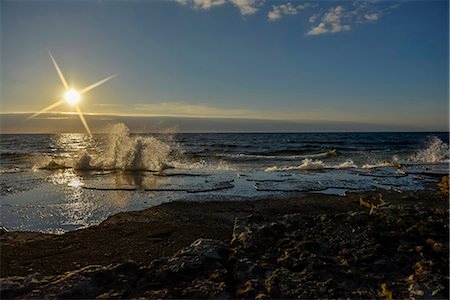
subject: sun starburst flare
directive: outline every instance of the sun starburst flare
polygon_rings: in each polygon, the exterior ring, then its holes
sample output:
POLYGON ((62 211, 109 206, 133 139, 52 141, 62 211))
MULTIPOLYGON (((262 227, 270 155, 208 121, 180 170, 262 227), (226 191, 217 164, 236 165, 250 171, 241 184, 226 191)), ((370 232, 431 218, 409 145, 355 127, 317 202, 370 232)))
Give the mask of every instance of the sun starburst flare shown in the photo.
POLYGON ((82 123, 84 126, 88 134, 92 137, 92 134, 90 129, 83 114, 78 105, 82 98, 82 95, 95 88, 116 76, 117 74, 112 75, 94 83, 80 90, 77 90, 69 86, 62 72, 53 56, 49 50, 49 54, 55 68, 66 91, 63 98, 46 107, 27 118, 27 120, 35 117, 38 115, 57 107, 61 105, 65 102, 73 106, 78 114, 82 123))

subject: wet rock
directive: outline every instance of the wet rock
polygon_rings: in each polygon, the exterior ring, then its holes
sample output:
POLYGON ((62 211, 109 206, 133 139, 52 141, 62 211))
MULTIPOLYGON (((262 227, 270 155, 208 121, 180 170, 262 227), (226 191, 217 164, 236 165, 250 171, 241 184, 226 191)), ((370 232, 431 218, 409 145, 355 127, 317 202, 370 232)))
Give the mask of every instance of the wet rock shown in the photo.
POLYGON ((383 280, 388 281, 395 297, 407 297, 420 294, 432 297, 443 296, 448 289, 444 278, 448 278, 447 259, 437 253, 448 253, 447 247, 442 243, 432 240, 427 241, 429 253, 422 254, 423 246, 417 246, 417 241, 425 241, 423 237, 430 233, 443 237, 446 235, 445 217, 429 220, 430 211, 424 207, 396 207, 391 205, 379 210, 376 215, 356 212, 341 214, 323 214, 316 216, 293 214, 274 217, 255 215, 235 220, 233 235, 230 247, 233 277, 236 285, 236 297, 241 298, 374 298, 379 296, 380 286, 383 280), (414 282, 415 294, 411 292, 409 286, 405 283, 411 269, 421 257, 419 253, 434 261, 430 264, 416 264, 416 276, 422 276, 414 282), (417 216, 417 210, 424 211, 423 216, 417 216), (441 267, 431 270, 435 264, 441 267), (409 228, 415 228, 412 232, 409 228))
POLYGON ((376 214, 369 215, 366 210, 357 203, 351 212, 339 213, 330 212, 317 215, 301 214, 255 214, 235 219, 230 243, 201 238, 172 256, 159 258, 144 266, 130 261, 117 265, 102 266, 95 265, 53 276, 34 274, 24 277, 10 277, 1 279, 1 298, 8 298, 175 298, 253 298, 257 299, 328 298, 380 298, 380 286, 393 293, 393 298, 445 298, 448 294, 448 211, 429 208, 417 201, 410 204, 389 205, 377 210, 376 214))
POLYGON ((226 260, 227 245, 220 241, 200 239, 176 253, 173 257, 154 260, 149 266, 143 267, 130 261, 114 266, 90 266, 56 276, 43 276, 39 274, 35 274, 24 277, 9 277, 1 280, 1 298, 101 298, 105 299, 114 298, 137 298, 142 296, 152 298, 230 298, 229 288, 226 282, 227 272, 223 264, 226 260))

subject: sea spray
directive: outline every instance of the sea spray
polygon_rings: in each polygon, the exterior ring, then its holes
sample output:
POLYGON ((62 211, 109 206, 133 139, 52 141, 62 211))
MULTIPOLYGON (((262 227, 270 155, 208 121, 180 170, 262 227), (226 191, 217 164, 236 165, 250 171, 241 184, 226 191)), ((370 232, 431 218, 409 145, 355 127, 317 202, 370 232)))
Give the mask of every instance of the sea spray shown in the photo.
POLYGON ((122 123, 118 123, 111 126, 105 136, 98 137, 90 141, 90 143, 85 149, 81 149, 70 157, 57 157, 48 155, 42 156, 35 160, 33 169, 48 169, 48 170, 72 168, 76 170, 115 170, 138 171, 161 171, 166 168, 189 169, 218 170, 233 170, 230 166, 222 160, 212 162, 203 160, 191 160, 184 153, 183 149, 180 144, 174 141, 174 133, 169 131, 155 135, 140 135, 131 133, 126 125, 122 123))
POLYGON ((178 152, 179 146, 173 141, 169 133, 162 134, 157 137, 151 136, 132 135, 127 127, 122 122, 111 126, 106 136, 92 142, 90 149, 82 149, 71 158, 63 157, 41 156, 35 160, 33 169, 58 169, 73 168, 79 170, 128 170, 135 171, 140 170, 161 171, 168 165, 178 152))
POLYGON ((427 141, 427 147, 424 149, 417 152, 409 158, 410 161, 419 162, 431 163, 448 162, 449 160, 449 145, 443 142, 442 140, 435 136, 431 136, 427 141))
POLYGON ((91 156, 84 154, 73 167, 76 169, 89 169, 93 168, 108 169, 133 170, 149 170, 160 171, 167 165, 171 151, 171 145, 152 136, 134 136, 130 134, 129 129, 122 123, 112 125, 112 127, 107 136, 103 149, 99 149, 99 152, 91 156))

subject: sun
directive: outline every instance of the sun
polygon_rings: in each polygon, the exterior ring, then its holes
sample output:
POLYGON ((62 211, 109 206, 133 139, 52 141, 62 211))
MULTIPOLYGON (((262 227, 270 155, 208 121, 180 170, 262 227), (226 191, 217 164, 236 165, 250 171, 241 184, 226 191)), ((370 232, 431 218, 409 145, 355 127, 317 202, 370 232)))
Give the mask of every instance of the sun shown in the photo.
POLYGON ((73 106, 79 103, 81 99, 81 96, 79 92, 73 89, 69 89, 64 95, 64 100, 69 104, 73 106))
POLYGON ((57 72, 64 87, 66 91, 62 98, 30 116, 26 119, 31 119, 41 114, 57 107, 61 105, 65 102, 69 104, 74 107, 80 118, 88 134, 92 137, 92 134, 86 121, 83 114, 78 105, 81 99, 81 95, 82 95, 95 88, 116 76, 118 74, 114 74, 106 78, 92 84, 78 91, 70 87, 60 69, 53 56, 49 50, 49 55, 57 72))

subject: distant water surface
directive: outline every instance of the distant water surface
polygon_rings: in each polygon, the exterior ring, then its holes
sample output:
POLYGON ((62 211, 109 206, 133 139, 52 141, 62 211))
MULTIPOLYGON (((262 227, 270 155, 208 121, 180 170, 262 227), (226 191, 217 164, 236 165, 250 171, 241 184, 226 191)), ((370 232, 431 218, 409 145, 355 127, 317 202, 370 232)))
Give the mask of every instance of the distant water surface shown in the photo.
POLYGON ((174 200, 231 199, 245 199, 257 197, 284 196, 294 193, 320 192, 341 194, 347 191, 386 189, 394 189, 398 191, 426 189, 440 176, 449 173, 449 162, 448 133, 222 133, 195 134, 191 133, 131 134, 122 123, 112 126, 109 134, 90 137, 82 134, 26 135, 1 135, 0 146, 1 155, 0 166, 1 180, 0 185, 1 225, 10 230, 34 230, 59 233, 97 224, 112 214, 121 211, 137 210, 174 200))

